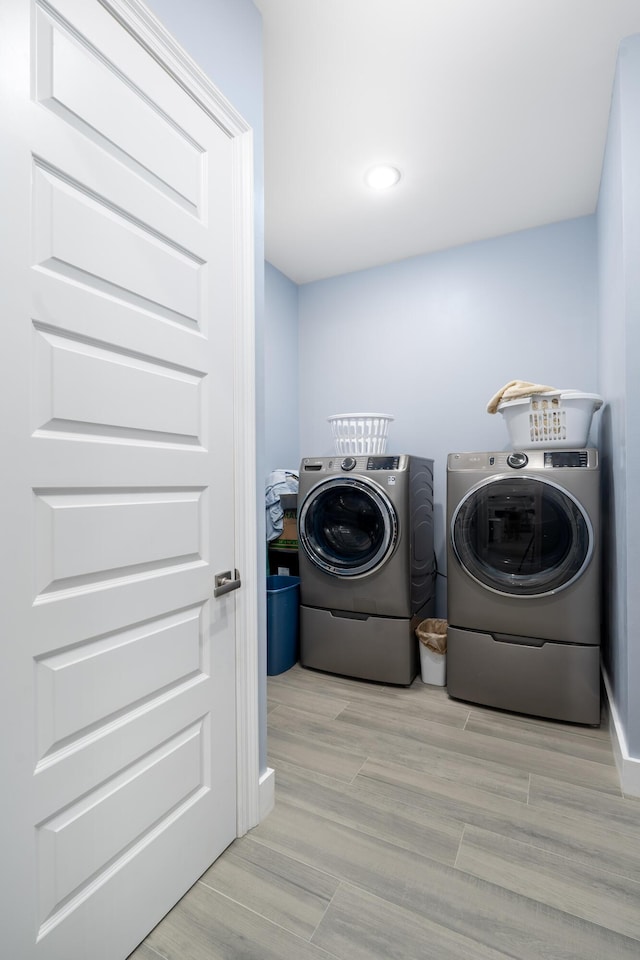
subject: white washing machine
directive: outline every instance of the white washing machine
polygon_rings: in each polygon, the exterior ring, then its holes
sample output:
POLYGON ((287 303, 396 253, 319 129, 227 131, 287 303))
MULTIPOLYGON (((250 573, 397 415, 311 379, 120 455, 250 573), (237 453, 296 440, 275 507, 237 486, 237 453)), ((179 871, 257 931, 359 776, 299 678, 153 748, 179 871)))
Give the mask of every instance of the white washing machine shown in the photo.
POLYGON ((415 625, 433 614, 435 579, 433 540, 433 461, 408 455, 339 457, 307 458, 301 462, 298 498, 299 567, 300 582, 300 657, 302 665, 333 673, 394 684, 410 684, 417 674, 419 662, 415 625))
POLYGON ((595 449, 449 454, 447 469, 448 559, 447 584, 448 609, 447 686, 451 697, 527 714, 592 725, 600 723, 600 506, 598 453, 595 449))

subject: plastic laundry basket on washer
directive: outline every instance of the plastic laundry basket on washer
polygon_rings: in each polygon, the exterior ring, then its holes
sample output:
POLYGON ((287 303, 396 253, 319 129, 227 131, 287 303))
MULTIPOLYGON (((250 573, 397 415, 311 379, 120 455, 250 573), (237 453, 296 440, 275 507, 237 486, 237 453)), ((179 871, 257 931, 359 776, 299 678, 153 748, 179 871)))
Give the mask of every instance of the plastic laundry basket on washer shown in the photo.
POLYGON ((346 413, 328 417, 334 441, 336 453, 345 455, 380 454, 385 453, 390 423, 395 419, 391 415, 378 413, 346 413))
POLYGON ((603 400, 599 395, 568 390, 534 395, 500 402, 497 409, 504 417, 512 445, 516 449, 534 448, 540 446, 560 448, 582 448, 587 446, 593 414, 602 406, 603 400))

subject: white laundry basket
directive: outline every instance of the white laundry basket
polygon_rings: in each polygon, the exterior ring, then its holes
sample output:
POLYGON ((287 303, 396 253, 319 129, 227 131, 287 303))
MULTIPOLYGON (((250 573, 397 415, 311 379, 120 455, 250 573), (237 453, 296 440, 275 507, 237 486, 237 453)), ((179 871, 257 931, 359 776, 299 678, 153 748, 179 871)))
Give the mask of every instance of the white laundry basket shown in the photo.
POLYGON ((560 448, 581 448, 587 445, 593 414, 602 406, 603 400, 599 395, 570 390, 561 392, 545 393, 500 402, 497 409, 504 417, 512 446, 517 449, 534 448, 540 446, 560 448))
POLYGON ((331 427, 336 453, 344 455, 350 454, 355 455, 380 454, 385 453, 390 423, 395 419, 391 415, 379 413, 346 413, 327 417, 331 427))

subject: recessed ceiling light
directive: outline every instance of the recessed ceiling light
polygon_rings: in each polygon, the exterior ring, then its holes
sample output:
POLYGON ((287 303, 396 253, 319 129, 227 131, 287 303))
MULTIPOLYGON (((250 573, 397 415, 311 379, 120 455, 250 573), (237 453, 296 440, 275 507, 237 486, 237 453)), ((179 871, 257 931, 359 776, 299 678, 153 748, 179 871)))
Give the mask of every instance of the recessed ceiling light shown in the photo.
POLYGON ((365 182, 370 188, 379 190, 391 187, 397 184, 401 176, 400 171, 395 167, 388 165, 378 165, 370 169, 365 176, 365 182))

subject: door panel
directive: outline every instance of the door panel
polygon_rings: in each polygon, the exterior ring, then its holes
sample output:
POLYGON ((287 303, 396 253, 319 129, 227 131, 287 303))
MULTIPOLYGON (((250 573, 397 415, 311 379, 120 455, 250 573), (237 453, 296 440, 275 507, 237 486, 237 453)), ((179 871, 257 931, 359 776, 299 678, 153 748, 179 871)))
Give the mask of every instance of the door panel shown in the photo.
POLYGON ((35 502, 36 601, 45 594, 83 587, 120 576, 140 575, 179 564, 200 562, 207 549, 207 532, 201 524, 203 490, 143 489, 86 491, 77 489, 46 491, 34 490, 35 502))
POLYGON ((35 401, 37 430, 58 432, 65 430, 150 442, 202 444, 202 388, 203 374, 147 356, 129 353, 91 339, 56 332, 56 328, 34 324, 35 381, 38 386, 35 401), (112 390, 114 377, 118 379, 118 391, 112 390))
POLYGON ((55 652, 36 658, 36 698, 39 723, 37 756, 40 761, 78 736, 85 735, 96 725, 115 720, 122 710, 134 708, 196 677, 203 678, 205 674, 202 658, 200 617, 203 607, 194 607, 179 613, 168 615, 96 638, 89 638, 81 647, 55 652), (90 700, 86 695, 87 690, 93 691, 90 700))
POLYGON ((36 265, 53 273, 85 284, 95 289, 152 310, 160 308, 163 316, 197 327, 199 321, 203 261, 194 251, 185 249, 160 236, 150 225, 133 216, 131 210, 122 213, 108 198, 90 190, 85 183, 73 180, 40 161, 34 164, 33 177, 34 191, 33 204, 36 265))
POLYGON ((207 787, 203 761, 209 746, 203 722, 199 722, 172 738, 115 776, 37 826, 38 868, 40 883, 40 923, 44 925, 75 897, 81 902, 91 879, 104 873, 105 865, 115 863, 136 844, 144 843, 152 827, 165 826, 170 815, 176 815, 198 793, 206 793, 207 787))
POLYGON ((58 22, 50 19, 42 9, 36 9, 38 58, 37 95, 39 102, 74 126, 84 135, 134 169, 141 178, 146 179, 173 200, 196 212, 201 201, 202 149, 157 103, 151 103, 142 91, 130 82, 123 84, 115 66, 104 62, 102 53, 85 38, 76 37, 58 22))
POLYGON ((231 137, 98 0, 54 0, 53 4, 7 0, 1 25, 14 59, 7 61, 1 117, 9 150, 3 192, 9 214, 3 228, 2 255, 12 281, 2 293, 6 340, 1 372, 6 420, 2 520, 7 535, 1 570, 10 591, 2 608, 3 670, 10 679, 3 717, 11 732, 6 771, 12 788, 1 809, 10 840, 12 922, 4 946, 21 958, 115 960, 126 956, 236 835, 235 593, 213 600, 214 573, 236 567, 233 492, 234 147, 231 137))

